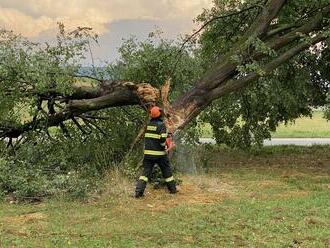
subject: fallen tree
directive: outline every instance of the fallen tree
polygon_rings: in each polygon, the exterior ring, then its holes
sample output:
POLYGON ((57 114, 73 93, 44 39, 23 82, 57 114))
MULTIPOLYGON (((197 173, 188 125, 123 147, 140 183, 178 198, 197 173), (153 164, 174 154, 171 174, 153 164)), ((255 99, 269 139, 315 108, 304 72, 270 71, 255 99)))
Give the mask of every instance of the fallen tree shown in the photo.
MULTIPOLYGON (((52 126, 59 126, 65 131, 65 121, 71 120, 79 127, 77 119, 88 120, 99 117, 89 114, 95 111, 113 107, 133 105, 140 105, 146 108, 150 105, 161 102, 164 107, 167 126, 173 132, 182 129, 214 101, 231 93, 239 91, 261 78, 266 78, 277 73, 277 68, 306 51, 317 54, 322 58, 322 52, 328 50, 330 5, 325 1, 306 1, 299 7, 293 1, 279 0, 269 0, 267 1, 250 1, 246 3, 234 2, 227 5, 219 1, 213 9, 201 16, 200 20, 203 24, 202 28, 191 37, 187 41, 199 35, 201 46, 208 35, 216 30, 221 37, 221 31, 217 30, 217 25, 227 18, 233 18, 238 27, 230 26, 232 33, 237 32, 232 41, 227 41, 229 45, 219 52, 215 51, 210 64, 204 68, 198 80, 172 101, 168 100, 171 93, 170 79, 171 73, 165 71, 164 85, 160 88, 152 82, 148 83, 128 80, 107 80, 97 79, 92 82, 85 82, 81 83, 77 59, 81 57, 86 45, 93 37, 86 28, 78 28, 75 32, 66 33, 61 25, 57 46, 48 45, 43 49, 35 48, 35 44, 22 42, 20 37, 3 31, 1 43, 2 57, 0 77, 3 110, 0 126, 0 137, 16 138, 31 130, 46 129, 52 126), (22 101, 31 101, 31 119, 24 123, 18 122, 9 118, 11 113, 15 112, 22 101), (310 49, 315 45, 314 52, 310 49)), ((180 53, 185 53, 183 45, 176 56, 180 60, 180 53)), ((228 39, 228 33, 221 38, 228 39)))

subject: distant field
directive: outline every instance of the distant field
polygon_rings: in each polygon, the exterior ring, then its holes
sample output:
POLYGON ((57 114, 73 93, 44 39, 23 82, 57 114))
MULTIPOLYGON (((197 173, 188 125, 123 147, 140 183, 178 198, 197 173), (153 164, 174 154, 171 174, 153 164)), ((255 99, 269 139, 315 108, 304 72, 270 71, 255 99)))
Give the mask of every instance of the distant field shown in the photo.
POLYGON ((20 204, 0 203, 0 247, 141 247, 166 247, 170 248, 181 247, 270 247, 330 247, 330 159, 329 146, 321 147, 268 147, 250 154, 227 149, 209 150, 196 152, 203 156, 204 172, 196 175, 181 175, 182 183, 179 187, 180 192, 176 195, 165 193, 163 189, 157 190, 148 187, 146 198, 138 200, 131 197, 134 187, 134 182, 115 174, 109 177, 109 184, 104 191, 103 195, 88 202, 73 202, 55 199, 36 204, 20 204))
POLYGON ((280 125, 275 133, 273 133, 272 137, 281 138, 288 138, 286 137, 293 138, 330 138, 330 121, 324 120, 322 112, 314 112, 313 118, 305 118, 297 119, 294 124, 284 125, 280 125))
MULTIPOLYGON (((309 118, 307 117, 298 119, 293 123, 287 125, 281 124, 278 128, 276 132, 272 133, 272 137, 277 138, 330 138, 330 122, 323 118, 323 113, 319 111, 313 113, 313 118, 309 118)), ((202 137, 206 138, 210 138, 213 136, 211 126, 206 122, 203 127, 202 133, 202 137)))

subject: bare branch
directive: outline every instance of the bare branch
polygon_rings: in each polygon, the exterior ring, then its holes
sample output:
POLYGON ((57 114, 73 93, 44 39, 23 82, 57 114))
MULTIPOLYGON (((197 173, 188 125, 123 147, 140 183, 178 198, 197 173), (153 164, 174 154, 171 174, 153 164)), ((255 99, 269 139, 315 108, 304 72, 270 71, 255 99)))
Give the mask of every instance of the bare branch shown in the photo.
POLYGON ((108 134, 94 122, 88 119, 86 119, 82 117, 80 118, 83 118, 84 122, 89 124, 89 125, 94 127, 101 132, 104 136, 108 136, 108 134))
POLYGON ((99 120, 97 119, 104 120, 109 120, 113 117, 111 117, 97 116, 85 114, 77 116, 80 117, 82 117, 88 119, 92 119, 99 120))
POLYGON ((70 134, 68 130, 63 122, 60 122, 59 125, 63 133, 66 137, 70 138, 70 134))
POLYGON ((75 118, 76 117, 72 117, 71 119, 73 122, 83 134, 87 134, 87 133, 80 124, 75 118))
POLYGON ((82 75, 76 74, 74 75, 73 76, 73 77, 82 78, 86 78, 90 79, 95 80, 102 83, 103 81, 104 83, 104 80, 88 75, 82 75))

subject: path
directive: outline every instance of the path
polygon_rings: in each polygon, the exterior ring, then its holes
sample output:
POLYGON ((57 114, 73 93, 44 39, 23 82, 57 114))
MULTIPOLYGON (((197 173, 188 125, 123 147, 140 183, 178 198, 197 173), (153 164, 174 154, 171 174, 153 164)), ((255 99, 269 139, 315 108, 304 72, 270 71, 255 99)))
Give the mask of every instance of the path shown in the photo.
MULTIPOLYGON (((325 145, 329 144, 330 146, 330 138, 273 138, 270 140, 264 140, 264 144, 265 146, 278 145, 293 145, 304 146, 321 145, 325 145)), ((216 144, 215 139, 211 138, 200 138, 200 142, 206 144, 216 144)))

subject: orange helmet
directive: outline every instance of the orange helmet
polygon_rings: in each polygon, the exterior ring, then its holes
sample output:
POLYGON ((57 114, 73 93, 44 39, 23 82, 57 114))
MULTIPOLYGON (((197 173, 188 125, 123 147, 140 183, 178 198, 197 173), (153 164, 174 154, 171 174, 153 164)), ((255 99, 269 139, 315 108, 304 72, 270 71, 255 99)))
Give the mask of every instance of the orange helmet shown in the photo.
POLYGON ((151 118, 157 118, 161 116, 161 109, 157 106, 155 106, 151 108, 149 113, 151 118))

